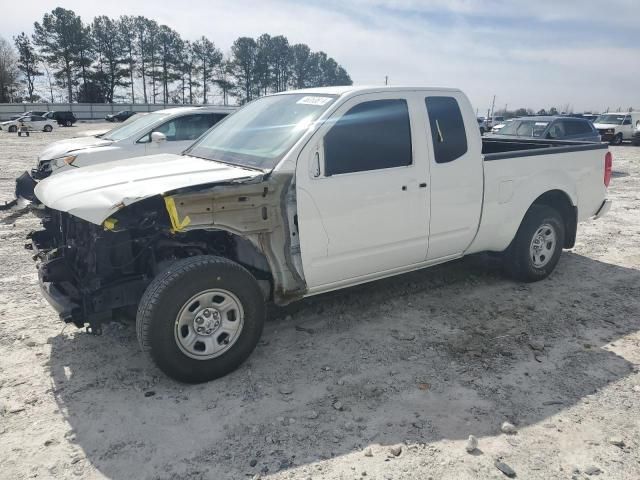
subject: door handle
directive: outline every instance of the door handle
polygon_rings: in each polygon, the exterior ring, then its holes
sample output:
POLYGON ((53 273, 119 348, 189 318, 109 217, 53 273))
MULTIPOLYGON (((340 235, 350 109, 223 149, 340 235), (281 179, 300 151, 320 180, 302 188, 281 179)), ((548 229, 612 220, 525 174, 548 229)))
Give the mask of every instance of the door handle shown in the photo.
POLYGON ((419 188, 425 188, 427 187, 427 183, 425 182, 419 184, 419 188))

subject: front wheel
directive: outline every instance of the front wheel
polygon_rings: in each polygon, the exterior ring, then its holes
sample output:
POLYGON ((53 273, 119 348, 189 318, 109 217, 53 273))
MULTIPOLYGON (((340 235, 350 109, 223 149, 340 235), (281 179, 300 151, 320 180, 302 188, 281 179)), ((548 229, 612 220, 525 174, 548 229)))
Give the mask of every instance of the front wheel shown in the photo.
POLYGON ((553 208, 543 205, 533 205, 527 213, 512 243, 507 251, 505 258, 507 270, 515 279, 527 282, 539 281, 549 276, 558 263, 564 243, 565 235, 564 223, 560 214, 553 208))
POLYGON ((53 129, 51 125, 45 125, 43 131, 44 129, 44 132, 50 133, 52 130, 53 129))
POLYGON ((66 120, 64 124, 67 127, 71 127, 73 123, 72 122, 71 120, 66 120))
POLYGON ((177 380, 188 383, 201 383, 221 377, 234 370, 250 356, 260 338, 266 314, 265 300, 256 279, 240 265, 224 258, 211 256, 198 256, 178 261, 156 277, 148 287, 139 304, 136 322, 139 343, 164 373, 177 380))
POLYGON ((623 138, 622 133, 619 133, 612 139, 611 144, 614 145, 619 145, 623 143, 623 138))
POLYGON ((13 133, 17 132, 17 127, 15 126, 9 126, 8 131, 9 133, 13 133))

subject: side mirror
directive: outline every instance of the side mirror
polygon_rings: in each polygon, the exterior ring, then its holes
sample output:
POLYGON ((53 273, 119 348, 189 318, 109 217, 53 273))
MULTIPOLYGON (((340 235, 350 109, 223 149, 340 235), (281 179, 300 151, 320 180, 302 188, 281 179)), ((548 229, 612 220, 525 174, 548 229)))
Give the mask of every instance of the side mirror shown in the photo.
POLYGON ((166 142, 167 138, 166 135, 160 132, 152 132, 151 135, 151 143, 162 144, 160 143, 166 142))

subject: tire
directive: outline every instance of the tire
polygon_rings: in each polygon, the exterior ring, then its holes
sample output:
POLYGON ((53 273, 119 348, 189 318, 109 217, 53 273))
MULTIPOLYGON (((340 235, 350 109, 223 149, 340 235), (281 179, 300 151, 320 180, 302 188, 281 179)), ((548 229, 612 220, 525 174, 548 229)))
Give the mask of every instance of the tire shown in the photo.
POLYGON ((17 131, 17 127, 13 125, 8 127, 8 132, 11 133, 16 133, 17 131))
POLYGON ((622 133, 618 133, 611 141, 611 145, 621 145, 623 142, 623 138, 622 133))
POLYGON ((224 258, 212 256, 197 256, 175 262, 166 270, 157 275, 147 288, 139 304, 136 321, 137 336, 142 350, 148 354, 162 371, 170 377, 185 383, 201 383, 221 377, 233 371, 248 358, 254 349, 261 335, 266 314, 266 307, 262 292, 255 278, 240 265, 224 258), (223 331, 236 328, 235 332, 228 334, 223 331), (221 305, 231 303, 231 308, 226 309, 221 305), (202 334, 196 333, 196 328, 202 329, 202 334), (197 321, 209 323, 196 325, 197 321), (204 310, 210 311, 208 316, 204 310))
POLYGON ((507 250, 505 257, 506 269, 514 279, 525 282, 533 282, 541 280, 550 275, 555 268, 561 255, 565 237, 565 227, 561 215, 553 208, 543 205, 533 205, 525 216, 512 243, 507 250))
POLYGON ((43 131, 49 133, 53 130, 53 127, 50 125, 45 125, 43 131))
POLYGON ((66 120, 64 124, 64 126, 69 127, 71 127, 73 124, 71 120, 66 120))

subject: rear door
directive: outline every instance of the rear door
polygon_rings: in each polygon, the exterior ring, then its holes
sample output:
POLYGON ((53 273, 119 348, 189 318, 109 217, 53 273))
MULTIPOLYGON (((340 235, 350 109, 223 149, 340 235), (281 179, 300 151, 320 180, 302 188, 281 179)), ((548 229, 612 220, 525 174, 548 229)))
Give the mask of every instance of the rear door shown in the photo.
POLYGON ((418 98, 411 92, 387 92, 363 95, 347 100, 319 130, 300 154, 296 174, 298 221, 302 259, 308 288, 330 288, 331 284, 347 283, 382 275, 387 272, 425 261, 428 244, 428 173, 424 130, 425 116, 418 106, 418 98))
POLYGON ((483 170, 481 154, 481 139, 472 121, 475 117, 469 103, 461 93, 454 92, 445 94, 425 95, 422 99, 422 109, 427 108, 429 131, 422 132, 423 137, 430 139, 430 175, 431 179, 430 198, 431 209, 428 260, 434 260, 458 256, 471 244, 478 227, 482 207, 483 191, 483 170))

